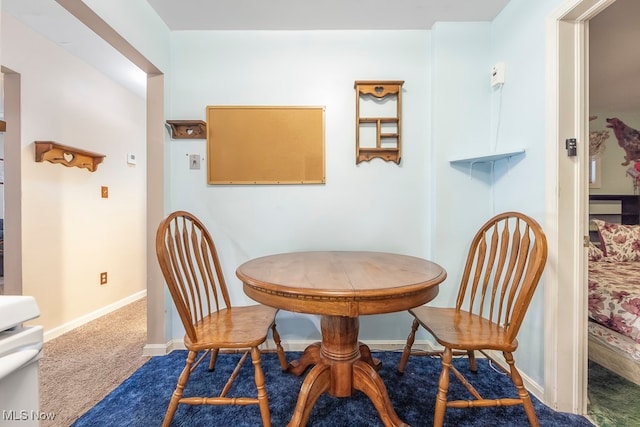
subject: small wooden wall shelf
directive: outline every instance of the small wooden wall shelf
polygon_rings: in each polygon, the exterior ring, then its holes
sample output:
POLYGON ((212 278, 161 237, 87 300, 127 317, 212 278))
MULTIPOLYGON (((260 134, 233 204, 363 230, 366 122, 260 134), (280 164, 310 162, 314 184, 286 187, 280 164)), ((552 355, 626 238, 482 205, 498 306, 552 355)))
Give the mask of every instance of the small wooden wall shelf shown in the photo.
POLYGON ((402 98, 402 86, 405 81, 355 81, 356 99, 356 164, 376 158, 380 158, 388 162, 399 164, 401 160, 402 98))
POLYGON ((171 132, 171 137, 174 139, 206 139, 206 123, 201 120, 168 120, 165 122, 169 125, 171 132))
POLYGON ((58 163, 68 167, 74 167, 85 168, 92 172, 96 170, 98 165, 104 160, 105 155, 100 154, 62 145, 52 141, 35 141, 35 162, 48 161, 52 163, 58 163))

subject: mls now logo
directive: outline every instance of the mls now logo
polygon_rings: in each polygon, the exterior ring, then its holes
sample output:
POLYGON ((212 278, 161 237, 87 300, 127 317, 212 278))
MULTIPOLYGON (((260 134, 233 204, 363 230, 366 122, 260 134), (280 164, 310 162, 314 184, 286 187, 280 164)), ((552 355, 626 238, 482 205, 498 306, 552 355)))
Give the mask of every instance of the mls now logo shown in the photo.
POLYGON ((2 421, 15 421, 38 420, 38 421, 45 420, 54 420, 57 414, 53 413, 42 412, 31 410, 32 411, 22 410, 2 410, 2 421))
POLYGON ((12 410, 6 411, 8 410, 3 410, 2 419, 5 421, 20 421, 29 420, 29 411, 23 410, 22 411, 12 410))

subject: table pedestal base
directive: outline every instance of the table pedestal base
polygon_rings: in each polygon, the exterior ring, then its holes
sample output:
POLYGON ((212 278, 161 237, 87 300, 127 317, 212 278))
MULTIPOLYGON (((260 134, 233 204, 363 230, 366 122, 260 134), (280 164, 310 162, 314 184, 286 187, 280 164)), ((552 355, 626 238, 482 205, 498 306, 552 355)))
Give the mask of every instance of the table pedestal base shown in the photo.
POLYGON ((326 392, 335 397, 350 397, 355 389, 366 394, 375 406, 385 426, 409 426, 398 418, 392 405, 385 386, 377 371, 381 366, 380 361, 372 357, 369 348, 364 344, 358 342, 359 319, 340 316, 322 316, 321 322, 322 342, 309 345, 299 360, 291 363, 288 371, 299 376, 311 365, 315 365, 309 372, 303 382, 293 416, 288 425, 290 427, 305 426, 315 403, 322 393, 326 392))
MULTIPOLYGON (((321 360, 320 351, 321 353, 321 342, 317 342, 308 346, 304 351, 300 359, 289 362, 286 372, 299 376, 304 373, 309 366, 319 364, 321 360)), ((369 348, 365 343, 359 343, 360 359, 373 367, 377 371, 381 370, 382 364, 379 359, 373 357, 369 348)))

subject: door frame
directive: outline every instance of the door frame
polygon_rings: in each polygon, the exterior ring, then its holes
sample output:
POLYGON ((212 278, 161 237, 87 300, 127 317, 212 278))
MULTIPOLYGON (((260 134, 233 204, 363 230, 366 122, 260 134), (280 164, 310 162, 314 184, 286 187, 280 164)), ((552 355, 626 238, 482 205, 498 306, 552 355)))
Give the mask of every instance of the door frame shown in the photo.
POLYGON ((559 411, 583 414, 587 412, 587 287, 587 263, 584 237, 588 235, 588 21, 616 0, 567 0, 548 17, 546 25, 546 59, 547 63, 546 164, 545 185, 547 189, 545 225, 549 244, 549 261, 544 285, 545 321, 544 400, 546 404, 559 411), (567 157, 564 140, 568 138, 578 138, 578 156, 567 157))
POLYGON ((4 255, 3 259, 4 265, 4 295, 23 295, 22 239, 22 205, 21 201, 22 187, 22 154, 23 148, 21 144, 21 74, 2 65, 3 80, 5 120, 8 124, 4 137, 4 240, 3 245, 4 255))

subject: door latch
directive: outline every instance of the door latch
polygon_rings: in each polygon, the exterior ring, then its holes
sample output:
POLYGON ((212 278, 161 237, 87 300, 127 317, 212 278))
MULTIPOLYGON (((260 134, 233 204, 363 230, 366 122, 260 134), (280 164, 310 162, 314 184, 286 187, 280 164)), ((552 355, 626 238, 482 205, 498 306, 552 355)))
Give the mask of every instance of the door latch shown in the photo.
POLYGON ((565 140, 565 147, 567 151, 567 155, 570 157, 578 155, 577 154, 577 140, 574 138, 570 138, 565 140))

